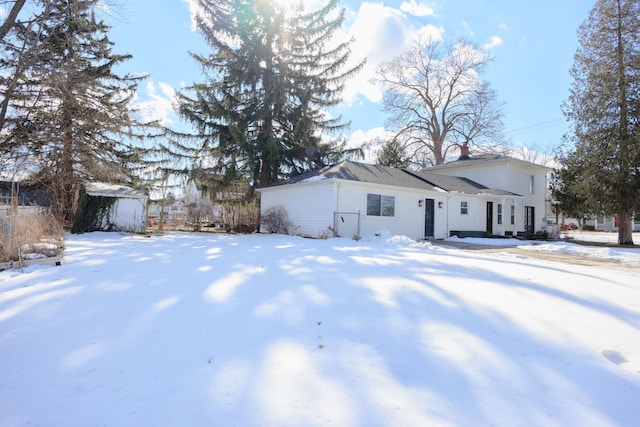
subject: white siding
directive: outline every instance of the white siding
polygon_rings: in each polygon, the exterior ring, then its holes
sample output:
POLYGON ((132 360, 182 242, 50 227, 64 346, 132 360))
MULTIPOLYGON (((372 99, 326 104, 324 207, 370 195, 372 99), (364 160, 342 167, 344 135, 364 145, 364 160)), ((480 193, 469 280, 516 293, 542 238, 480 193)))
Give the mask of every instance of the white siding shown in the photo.
POLYGON ((486 231, 486 200, 480 197, 461 194, 452 194, 449 204, 449 231, 486 231), (467 202, 467 214, 461 214, 461 202, 467 202))
POLYGON ((364 183, 342 182, 338 184, 338 209, 342 212, 360 212, 360 237, 369 235, 386 228, 392 235, 403 235, 415 239, 424 239, 425 217, 424 198, 434 199, 435 203, 434 216, 434 238, 446 238, 446 197, 441 193, 432 193, 422 190, 364 183), (377 194, 387 196, 393 196, 395 200, 395 213, 394 217, 374 216, 367 215, 367 194, 377 194), (442 202, 443 208, 438 208, 438 202, 442 202), (419 200, 423 201, 421 207, 419 200))
POLYGON ((459 176, 467 178, 477 182, 489 188, 501 189, 518 193, 517 191, 511 190, 509 189, 510 181, 504 164, 495 164, 473 164, 473 167, 469 166, 468 168, 448 168, 438 169, 435 173, 454 176, 459 176))
MULTIPOLYGON (((448 216, 451 208, 449 202, 448 195, 438 194, 433 197, 427 196, 427 198, 435 198, 435 213, 434 236, 435 239, 443 239, 449 237, 448 222, 448 216)), ((424 217, 424 212, 422 212, 422 213, 424 217)))
POLYGON ((139 233, 144 233, 146 225, 146 199, 138 199, 118 198, 114 207, 115 214, 114 225, 119 229, 139 233))
POLYGON ((331 237, 331 232, 328 228, 333 226, 334 198, 334 185, 332 181, 327 180, 313 182, 279 186, 265 188, 260 190, 261 196, 261 213, 272 207, 282 205, 287 211, 290 220, 294 227, 292 234, 313 237, 321 237, 327 234, 331 237))
POLYGON ((502 204, 503 208, 502 217, 502 224, 497 224, 497 207, 493 206, 496 210, 494 218, 494 234, 505 236, 508 233, 515 236, 517 232, 523 230, 524 218, 524 212, 522 200, 519 198, 504 197, 498 203, 502 204), (515 206, 514 217, 514 224, 511 223, 511 207, 515 206))
MULTIPOLYGON (((523 196, 510 199, 506 196, 509 201, 504 203, 503 207, 504 211, 503 224, 505 231, 524 232, 525 211, 524 206, 533 206, 535 210, 534 226, 535 230, 543 230, 547 227, 546 216, 547 168, 537 165, 513 159, 501 159, 493 161, 449 164, 445 167, 434 168, 433 173, 455 176, 463 176, 490 188, 504 190, 523 196), (510 204, 516 205, 515 230, 513 230, 510 221, 510 204), (530 193, 530 176, 534 176, 534 183, 533 194, 530 193)), ((471 230, 486 229, 486 203, 485 208, 481 211, 476 221, 477 228, 471 230)), ((494 212, 494 234, 500 234, 500 226, 496 223, 498 214, 494 212)), ((458 230, 452 222, 457 220, 453 211, 449 230, 458 230)), ((501 199, 485 198, 494 201, 494 210, 497 203, 502 203, 501 199)), ((471 220, 467 219, 467 224, 470 225, 471 220)))
POLYGON ((446 194, 390 186, 348 181, 323 180, 319 181, 271 187, 261 189, 261 212, 278 205, 284 206, 288 213, 290 221, 296 225, 295 233, 303 236, 320 237, 327 234, 329 227, 338 229, 340 236, 350 238, 356 234, 356 216, 360 221, 360 237, 372 234, 384 228, 395 235, 404 235, 414 239, 424 239, 425 213, 424 201, 420 206, 419 201, 427 198, 434 199, 434 237, 440 239, 448 236, 446 225, 447 199, 446 194), (370 216, 366 215, 367 207, 367 194, 377 194, 395 197, 395 213, 394 217, 370 216), (339 224, 334 224, 334 212, 342 213, 338 218, 339 224), (440 201, 443 207, 437 206, 440 201))

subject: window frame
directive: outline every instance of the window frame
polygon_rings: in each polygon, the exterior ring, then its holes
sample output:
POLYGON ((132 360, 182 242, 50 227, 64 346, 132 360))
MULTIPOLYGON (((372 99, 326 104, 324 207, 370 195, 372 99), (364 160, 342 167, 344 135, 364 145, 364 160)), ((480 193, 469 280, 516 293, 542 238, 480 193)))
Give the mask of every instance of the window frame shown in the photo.
POLYGON ((469 209, 468 205, 468 201, 460 201, 460 215, 468 215, 469 209))
POLYGON ((530 175, 529 180, 529 194, 534 194, 535 188, 534 184, 535 182, 535 175, 530 175))
POLYGON ((393 196, 375 193, 367 193, 366 200, 366 216, 391 218, 395 217, 395 196, 393 196))

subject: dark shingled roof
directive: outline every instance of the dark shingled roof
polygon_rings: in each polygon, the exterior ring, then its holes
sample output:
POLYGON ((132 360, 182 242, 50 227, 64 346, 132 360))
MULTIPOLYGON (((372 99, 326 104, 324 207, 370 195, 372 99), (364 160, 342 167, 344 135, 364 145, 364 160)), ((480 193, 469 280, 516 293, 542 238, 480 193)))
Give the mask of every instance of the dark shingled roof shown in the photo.
POLYGON ((551 170, 552 168, 542 165, 500 154, 492 153, 483 153, 485 154, 473 155, 463 158, 462 158, 439 165, 429 167, 428 169, 433 170, 435 174, 440 169, 446 169, 452 167, 456 167, 482 163, 488 163, 498 161, 510 161, 546 169, 551 170))
POLYGON ((521 195, 500 189, 492 189, 485 186, 468 178, 443 175, 422 171, 418 172, 412 171, 406 171, 406 172, 426 181, 433 185, 449 192, 455 192, 467 194, 485 194, 511 196, 519 196, 521 195))
POLYGON ((349 161, 345 161, 335 165, 329 166, 324 168, 299 175, 288 180, 274 185, 286 185, 319 179, 337 179, 362 182, 388 185, 402 187, 406 187, 433 190, 434 186, 405 172, 401 169, 369 164, 359 163, 349 161))
MULTIPOLYGON (((23 183, 14 183, 14 188, 18 188, 18 204, 22 206, 48 206, 52 198, 51 192, 23 183)), ((12 181, 0 181, 0 198, 5 199, 1 202, 6 202, 6 199, 12 195, 12 181)))
POLYGON ((456 192, 467 194, 483 194, 513 196, 518 196, 518 194, 498 189, 491 189, 467 178, 435 174, 423 171, 418 172, 383 166, 347 161, 338 164, 301 174, 283 182, 274 184, 271 186, 280 186, 326 179, 337 179, 420 189, 436 191, 456 192))

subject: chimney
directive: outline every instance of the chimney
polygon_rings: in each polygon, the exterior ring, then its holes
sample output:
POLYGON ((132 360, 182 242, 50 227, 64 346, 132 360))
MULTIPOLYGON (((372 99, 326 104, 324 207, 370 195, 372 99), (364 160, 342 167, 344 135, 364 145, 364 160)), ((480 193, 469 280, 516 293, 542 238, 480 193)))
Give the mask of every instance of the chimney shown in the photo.
POLYGON ((458 158, 459 162, 461 160, 466 160, 470 159, 469 150, 467 143, 463 143, 465 144, 460 145, 460 157, 458 158))

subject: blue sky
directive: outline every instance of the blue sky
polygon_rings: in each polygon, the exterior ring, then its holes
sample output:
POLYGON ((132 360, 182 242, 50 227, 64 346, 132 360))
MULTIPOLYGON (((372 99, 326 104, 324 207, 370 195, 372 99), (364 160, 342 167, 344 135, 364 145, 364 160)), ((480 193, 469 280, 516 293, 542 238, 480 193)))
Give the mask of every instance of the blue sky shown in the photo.
MULTIPOLYGON (((352 80, 339 109, 345 119, 352 122, 345 134, 355 145, 382 133, 387 115, 381 109, 379 90, 368 82, 379 61, 391 59, 409 47, 417 34, 424 31, 440 33, 445 40, 465 37, 480 46, 486 47, 493 57, 483 76, 497 92, 499 101, 505 103, 504 115, 505 133, 513 145, 543 150, 558 145, 568 128, 560 108, 562 102, 567 99, 571 80, 569 72, 577 44, 576 29, 587 17, 596 0, 548 0, 526 1, 500 0, 391 0, 377 2, 343 1, 339 5, 346 8, 348 17, 344 30, 356 37, 353 52, 354 58, 367 57, 367 66, 359 76, 352 80)), ((139 86, 137 101, 149 117, 160 118, 175 127, 185 127, 171 111, 172 88, 203 81, 200 71, 188 52, 207 53, 209 49, 200 34, 192 30, 189 0, 120 0, 120 9, 124 18, 108 20, 112 26, 111 38, 116 44, 114 52, 134 55, 123 67, 122 71, 150 74, 149 80, 139 86)), ((306 0, 311 4, 320 0, 306 0)))

